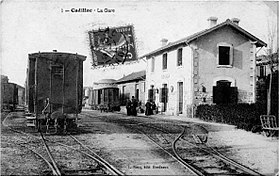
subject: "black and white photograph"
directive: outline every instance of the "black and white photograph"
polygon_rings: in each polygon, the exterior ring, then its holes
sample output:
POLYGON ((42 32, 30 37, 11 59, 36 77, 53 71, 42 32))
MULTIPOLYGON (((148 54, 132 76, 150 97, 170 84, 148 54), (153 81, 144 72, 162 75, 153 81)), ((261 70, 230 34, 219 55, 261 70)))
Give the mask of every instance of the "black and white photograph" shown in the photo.
POLYGON ((191 0, 132 0, 57 0, 42 1, 38 0, 0 0, 1 116, 1 176, 279 176, 279 1, 241 0, 203 0, 199 1, 191 0))

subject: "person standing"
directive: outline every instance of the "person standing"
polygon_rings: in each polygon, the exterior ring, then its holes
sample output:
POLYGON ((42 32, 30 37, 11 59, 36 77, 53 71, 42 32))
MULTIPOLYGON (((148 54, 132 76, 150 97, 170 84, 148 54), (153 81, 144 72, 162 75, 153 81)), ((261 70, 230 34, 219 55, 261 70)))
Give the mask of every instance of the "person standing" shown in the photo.
POLYGON ((156 107, 156 105, 154 101, 152 101, 151 104, 151 111, 152 113, 150 114, 157 114, 156 107))
POLYGON ((131 113, 133 116, 137 116, 137 108, 138 104, 136 98, 135 100, 134 96, 132 96, 131 107, 131 113))
POLYGON ((146 109, 145 110, 145 114, 146 116, 151 115, 152 111, 151 106, 152 106, 149 100, 148 99, 145 105, 146 109))
POLYGON ((130 116, 131 114, 131 104, 132 104, 129 98, 128 97, 126 103, 127 115, 130 116))

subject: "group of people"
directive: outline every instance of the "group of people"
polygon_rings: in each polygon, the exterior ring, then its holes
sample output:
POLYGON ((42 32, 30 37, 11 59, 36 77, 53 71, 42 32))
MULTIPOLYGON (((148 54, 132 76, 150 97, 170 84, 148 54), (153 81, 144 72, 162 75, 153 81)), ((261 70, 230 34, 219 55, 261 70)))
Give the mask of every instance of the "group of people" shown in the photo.
POLYGON ((129 99, 127 99, 126 105, 127 113, 128 117, 129 115, 136 116, 137 116, 137 111, 138 103, 136 99, 135 99, 133 95, 131 100, 129 99))
MULTIPOLYGON (((140 107, 138 104, 138 102, 134 97, 133 95, 131 100, 128 98, 126 102, 126 106, 127 114, 128 116, 132 115, 133 116, 137 116, 137 109, 138 105, 140 107)), ((155 113, 157 109, 157 107, 154 101, 147 100, 146 104, 145 105, 145 115, 151 115, 155 114, 155 113)), ((141 105, 141 101, 139 104, 141 105)), ((141 111, 142 109, 144 113, 144 111, 142 108, 141 111)))
POLYGON ((146 109, 145 111, 145 115, 149 116, 147 115, 153 115, 154 113, 155 110, 156 112, 156 105, 154 101, 150 101, 148 99, 145 105, 146 109))

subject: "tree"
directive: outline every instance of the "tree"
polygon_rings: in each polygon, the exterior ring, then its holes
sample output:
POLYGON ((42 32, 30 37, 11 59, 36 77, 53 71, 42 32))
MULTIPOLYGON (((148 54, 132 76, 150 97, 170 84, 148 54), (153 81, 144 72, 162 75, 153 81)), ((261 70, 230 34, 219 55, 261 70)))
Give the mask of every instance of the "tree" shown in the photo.
POLYGON ((268 27, 268 32, 267 39, 268 43, 267 50, 266 49, 267 56, 266 58, 268 62, 270 72, 268 92, 267 93, 267 115, 270 115, 271 113, 271 96, 272 84, 274 68, 275 63, 278 63, 278 30, 277 25, 269 20, 267 25, 268 27), (277 55, 275 58, 275 54, 277 50, 277 55))

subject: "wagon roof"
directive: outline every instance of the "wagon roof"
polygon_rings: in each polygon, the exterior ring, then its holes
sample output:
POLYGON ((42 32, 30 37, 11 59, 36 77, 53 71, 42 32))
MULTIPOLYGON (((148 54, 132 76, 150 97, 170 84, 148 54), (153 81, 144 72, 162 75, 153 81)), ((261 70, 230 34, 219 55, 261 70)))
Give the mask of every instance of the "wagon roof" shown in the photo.
POLYGON ((139 58, 151 57, 152 55, 156 55, 162 53, 167 50, 175 46, 181 45, 184 44, 188 44, 193 41, 200 37, 201 37, 225 26, 230 26, 246 37, 251 40, 256 41, 256 46, 258 47, 267 46, 267 44, 258 38, 253 35, 234 23, 229 19, 228 19, 224 22, 219 24, 212 27, 208 29, 203 30, 181 39, 174 42, 172 42, 149 53, 142 56, 139 58))
POLYGON ((84 61, 86 60, 86 56, 80 55, 76 53, 77 54, 72 53, 58 52, 37 52, 39 53, 35 53, 29 54, 29 58, 32 58, 43 57, 51 59, 50 56, 61 56, 63 59, 65 56, 65 59, 69 57, 71 58, 75 58, 76 56, 76 59, 84 61))

